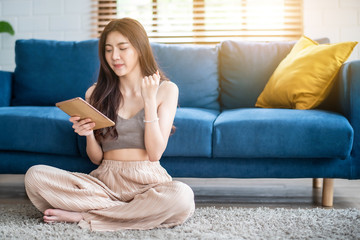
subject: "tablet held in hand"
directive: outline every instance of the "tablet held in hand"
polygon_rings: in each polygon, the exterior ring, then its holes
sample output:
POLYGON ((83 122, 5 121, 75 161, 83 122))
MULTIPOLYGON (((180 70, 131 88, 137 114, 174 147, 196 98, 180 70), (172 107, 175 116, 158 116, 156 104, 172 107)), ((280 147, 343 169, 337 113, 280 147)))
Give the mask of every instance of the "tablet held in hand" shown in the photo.
POLYGON ((80 117, 82 119, 90 118, 95 124, 95 126, 93 130, 95 130, 107 127, 114 126, 115 124, 114 122, 95 108, 83 99, 81 97, 78 97, 64 101, 56 103, 56 106, 66 113, 71 117, 76 116, 80 117))

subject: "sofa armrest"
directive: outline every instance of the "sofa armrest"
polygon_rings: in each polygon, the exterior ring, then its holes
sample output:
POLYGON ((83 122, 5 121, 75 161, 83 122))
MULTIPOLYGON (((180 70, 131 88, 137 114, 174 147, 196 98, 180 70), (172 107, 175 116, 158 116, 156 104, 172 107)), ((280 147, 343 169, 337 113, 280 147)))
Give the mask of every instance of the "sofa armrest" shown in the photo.
POLYGON ((0 72, 0 107, 9 106, 10 106, 10 104, 12 93, 12 86, 13 72, 1 71, 0 72))
POLYGON ((342 67, 338 75, 338 92, 340 107, 339 105, 341 111, 349 121, 352 126, 354 131, 354 135, 353 148, 351 153, 352 165, 352 172, 351 174, 352 178, 360 179, 360 60, 355 60, 345 63, 342 67))

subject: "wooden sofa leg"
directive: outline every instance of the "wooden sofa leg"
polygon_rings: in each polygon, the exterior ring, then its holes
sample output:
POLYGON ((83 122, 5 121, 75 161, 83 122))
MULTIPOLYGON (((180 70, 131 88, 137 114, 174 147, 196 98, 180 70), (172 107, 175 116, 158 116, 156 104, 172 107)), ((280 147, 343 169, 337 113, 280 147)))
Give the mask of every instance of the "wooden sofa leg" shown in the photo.
POLYGON ((321 178, 313 178, 313 188, 321 188, 322 185, 321 178))
POLYGON ((323 181, 323 185, 322 202, 322 206, 327 207, 332 207, 333 205, 333 193, 334 183, 334 179, 328 178, 324 178, 323 181))

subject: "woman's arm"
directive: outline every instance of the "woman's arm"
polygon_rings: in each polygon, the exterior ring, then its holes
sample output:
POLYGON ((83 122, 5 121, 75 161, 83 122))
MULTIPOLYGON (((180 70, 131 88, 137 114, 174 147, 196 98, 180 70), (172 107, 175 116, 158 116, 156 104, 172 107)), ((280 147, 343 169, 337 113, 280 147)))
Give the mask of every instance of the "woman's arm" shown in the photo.
MULTIPOLYGON (((145 119, 145 135, 144 137, 146 150, 148 154, 150 161, 158 161, 161 157, 166 148, 170 134, 172 128, 177 106, 178 100, 178 87, 174 83, 167 81, 162 84, 157 94, 150 96, 144 97, 145 119), (157 100, 161 102, 157 106, 157 100)), ((153 84, 157 87, 159 87, 158 82, 156 84, 156 79, 154 80, 153 84)), ((150 79, 148 84, 152 84, 150 79)))
POLYGON ((87 154, 92 162, 97 165, 100 165, 103 159, 103 152, 101 147, 95 138, 94 133, 93 133, 90 135, 86 136, 86 144, 87 142, 86 150, 87 154))
MULTIPOLYGON (((81 117, 71 117, 70 120, 73 124, 74 131, 80 135, 81 136, 86 136, 86 150, 87 154, 90 159, 94 164, 99 165, 101 162, 103 158, 103 153, 102 149, 100 145, 95 138, 93 128, 95 127, 95 123, 93 123, 91 119, 86 119, 79 121, 81 117)), ((94 86, 91 86, 87 91, 85 95, 85 99, 89 102, 89 97, 90 97, 93 90, 94 86)))

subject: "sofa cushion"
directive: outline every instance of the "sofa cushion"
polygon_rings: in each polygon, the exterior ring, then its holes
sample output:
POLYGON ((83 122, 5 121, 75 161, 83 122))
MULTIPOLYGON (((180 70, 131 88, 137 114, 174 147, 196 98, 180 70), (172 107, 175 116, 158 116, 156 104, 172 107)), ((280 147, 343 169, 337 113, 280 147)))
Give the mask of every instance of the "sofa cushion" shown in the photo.
POLYGON ((237 41, 228 40, 221 43, 220 58, 220 82, 221 92, 220 96, 222 107, 226 109, 250 107, 254 107, 257 99, 273 72, 281 61, 290 51, 294 44, 294 42, 275 42, 269 43, 237 41))
POLYGON ((256 103, 256 107, 273 108, 284 108, 311 109, 316 107, 327 97, 330 92, 337 74, 342 65, 350 55, 357 42, 345 42, 333 44, 324 44, 320 45, 316 42, 304 36, 295 44, 295 45, 287 56, 281 62, 272 75, 258 99, 256 103))
MULTIPOLYGON (((176 128, 175 133, 169 137, 168 144, 163 156, 173 156, 178 157, 182 156, 189 157, 187 156, 196 157, 211 157, 212 153, 212 148, 213 124, 220 111, 207 109, 193 108, 178 108, 175 116, 174 125, 176 128)), ((78 135, 78 146, 82 157, 87 156, 86 149, 86 138, 78 135)))
POLYGON ((72 124, 68 121, 69 116, 64 113, 56 107, 30 107, 25 106, 21 107, 4 107, 0 108, 0 150, 15 151, 21 151, 43 153, 79 156, 76 135, 72 128, 72 124))
POLYGON ((86 91, 97 79, 99 66, 98 53, 98 40, 90 40, 78 42, 68 41, 62 41, 40 40, 30 39, 32 40, 17 40, 15 45, 16 63, 13 91, 14 98, 11 105, 17 106, 22 105, 45 106, 52 106, 57 102, 79 96, 84 96, 86 91))
POLYGON ((215 157, 263 158, 346 158, 349 154, 352 148, 353 138, 353 130, 350 124, 346 118, 340 114, 318 110, 269 109, 255 109, 245 109, 227 110, 221 113, 215 122, 214 127, 214 133, 213 152, 215 157))
POLYGON ((216 46, 183 45, 162 44, 152 43, 151 45, 155 56, 159 66, 168 78, 175 83, 176 83, 179 88, 179 103, 180 107, 196 107, 219 110, 219 104, 218 100, 219 94, 218 69, 218 51, 216 46))
MULTIPOLYGON (((279 64, 287 55, 291 50, 296 41, 286 42, 271 42, 267 43, 261 42, 252 42, 228 40, 221 43, 219 56, 220 85, 220 98, 223 109, 245 108, 254 107, 258 97, 262 91, 274 71, 279 64)), ((329 38, 321 38, 319 39, 314 39, 319 43, 329 43, 329 38)))
POLYGON ((218 111, 212 110, 203 109, 187 108, 178 108, 175 116, 174 125, 176 129, 175 133, 169 137, 168 144, 163 156, 180 156, 203 157, 211 157, 212 153, 212 147, 213 125, 214 122, 219 113, 218 111))
MULTIPOLYGON (((219 113, 219 111, 207 109, 195 108, 178 108, 175 116, 174 125, 176 128, 175 133, 169 137, 168 144, 164 153, 164 157, 168 156, 175 157, 211 157, 212 151, 212 145, 211 147, 213 132, 213 125, 215 120, 219 113)), ((86 157, 86 138, 78 135, 78 145, 81 156, 86 157)))

